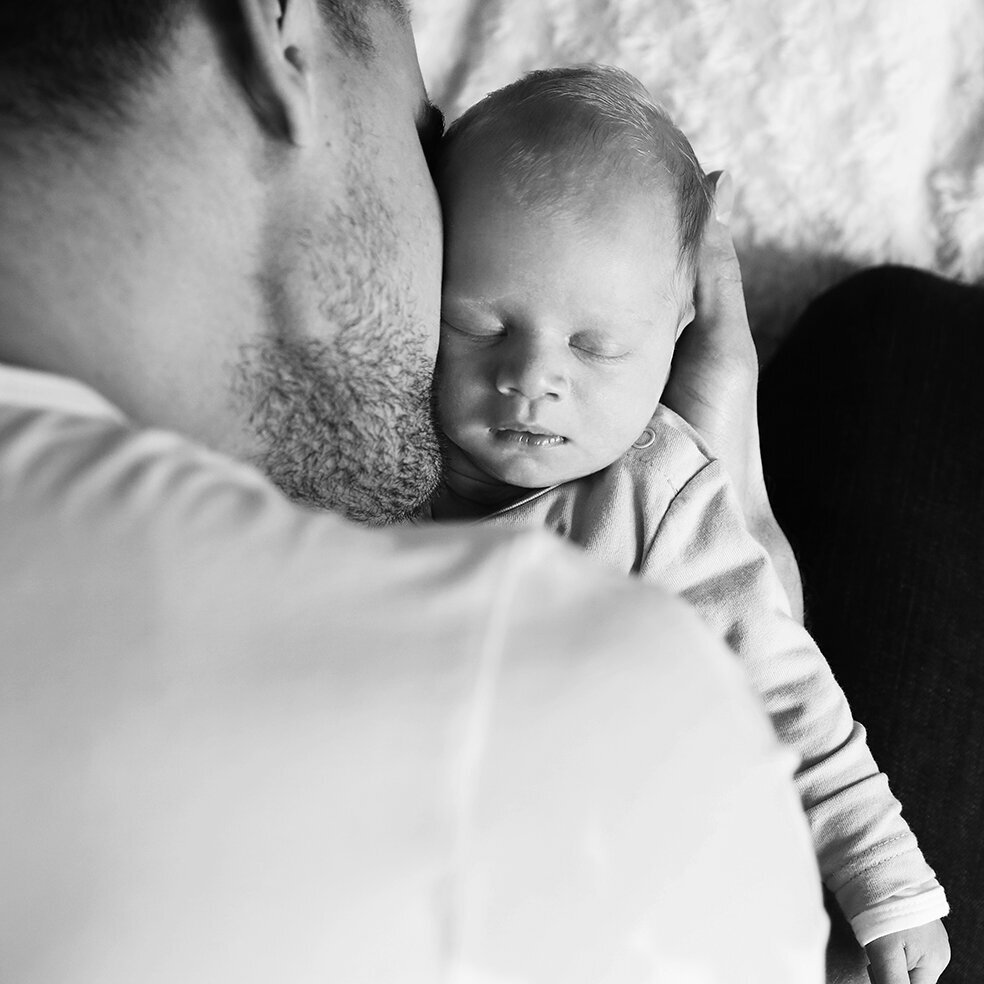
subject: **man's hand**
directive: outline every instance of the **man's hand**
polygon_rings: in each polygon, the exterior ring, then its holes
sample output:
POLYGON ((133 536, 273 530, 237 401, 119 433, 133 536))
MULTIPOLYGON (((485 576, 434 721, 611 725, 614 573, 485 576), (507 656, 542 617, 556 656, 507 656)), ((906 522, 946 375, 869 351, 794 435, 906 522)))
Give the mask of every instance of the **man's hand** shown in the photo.
POLYGON ((734 485, 749 531, 770 555, 788 597, 793 618, 803 621, 802 585, 794 555, 771 510, 763 474, 757 416, 758 361, 746 314, 740 269, 727 222, 734 197, 730 177, 718 171, 716 178, 714 210, 706 225, 698 264, 695 318, 677 343, 669 379, 661 400, 695 428, 717 458, 721 459, 734 485))
POLYGON ((761 469, 756 410, 758 363, 746 313, 739 264, 726 221, 730 215, 733 195, 730 176, 717 172, 713 213, 706 224, 698 265, 695 318, 677 342, 672 369, 661 400, 691 424, 726 466, 745 508, 760 493, 761 469))
POLYGON ((950 948, 947 934, 940 919, 924 925, 884 936, 869 943, 865 949, 870 963, 868 974, 873 984, 935 984, 950 960, 950 948))

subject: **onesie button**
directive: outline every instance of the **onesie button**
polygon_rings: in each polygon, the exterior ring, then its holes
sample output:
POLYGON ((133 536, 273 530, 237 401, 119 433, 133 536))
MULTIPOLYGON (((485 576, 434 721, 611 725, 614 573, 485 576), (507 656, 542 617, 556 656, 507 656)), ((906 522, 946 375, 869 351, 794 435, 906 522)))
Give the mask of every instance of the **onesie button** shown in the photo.
POLYGON ((655 431, 651 428, 647 427, 643 431, 639 438, 633 443, 632 448, 642 450, 650 447, 655 442, 656 438, 655 431))

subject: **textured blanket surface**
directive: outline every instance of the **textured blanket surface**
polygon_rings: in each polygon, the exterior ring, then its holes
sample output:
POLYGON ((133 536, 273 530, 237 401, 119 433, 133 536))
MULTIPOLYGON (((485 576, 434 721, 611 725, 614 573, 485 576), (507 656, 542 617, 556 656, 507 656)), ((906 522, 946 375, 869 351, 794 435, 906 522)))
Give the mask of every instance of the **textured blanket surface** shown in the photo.
POLYGON ((421 63, 432 96, 451 119, 487 92, 534 68, 591 61, 617 65, 637 75, 687 133, 706 169, 728 168, 736 182, 737 202, 732 224, 742 262, 750 313, 762 354, 766 356, 807 300, 854 268, 885 262, 907 263, 967 281, 984 281, 984 0, 416 0, 414 20, 421 63))

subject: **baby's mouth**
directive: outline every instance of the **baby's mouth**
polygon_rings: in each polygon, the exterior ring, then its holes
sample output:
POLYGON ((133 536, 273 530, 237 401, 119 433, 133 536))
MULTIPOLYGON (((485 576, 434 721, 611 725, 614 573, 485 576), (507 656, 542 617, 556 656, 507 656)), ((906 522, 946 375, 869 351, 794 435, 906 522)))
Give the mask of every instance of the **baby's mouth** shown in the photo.
POLYGON ((546 447, 560 445, 566 443, 566 438, 550 431, 536 431, 523 424, 511 423, 503 426, 491 428, 492 435, 498 440, 510 443, 535 447, 546 447))

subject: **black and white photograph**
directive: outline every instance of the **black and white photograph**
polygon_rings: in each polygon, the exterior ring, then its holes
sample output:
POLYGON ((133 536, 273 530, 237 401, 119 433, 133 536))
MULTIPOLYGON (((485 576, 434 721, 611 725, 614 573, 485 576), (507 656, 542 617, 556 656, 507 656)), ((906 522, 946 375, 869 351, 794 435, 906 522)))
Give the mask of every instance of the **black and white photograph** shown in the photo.
POLYGON ((984 3, 966 0, 0 0, 0 984, 980 984, 984 971, 984 3))

